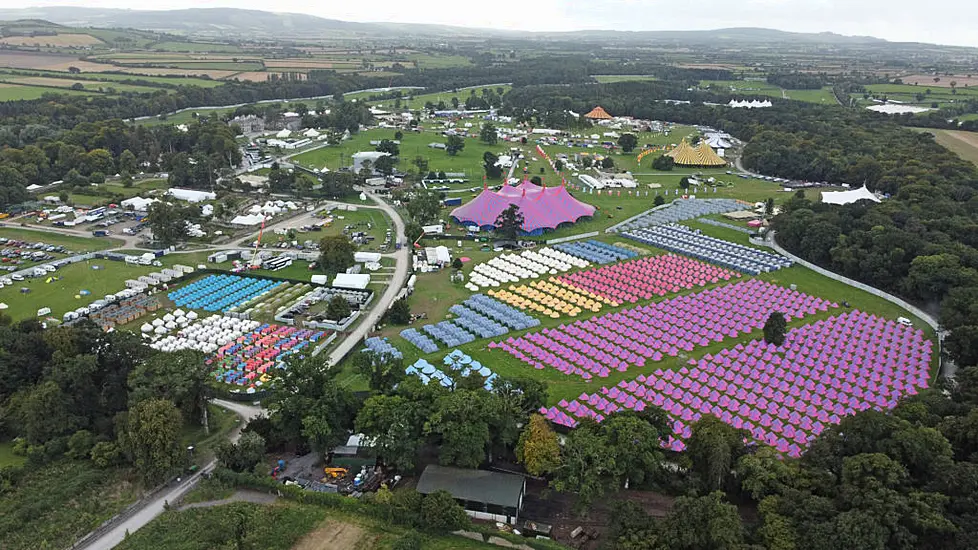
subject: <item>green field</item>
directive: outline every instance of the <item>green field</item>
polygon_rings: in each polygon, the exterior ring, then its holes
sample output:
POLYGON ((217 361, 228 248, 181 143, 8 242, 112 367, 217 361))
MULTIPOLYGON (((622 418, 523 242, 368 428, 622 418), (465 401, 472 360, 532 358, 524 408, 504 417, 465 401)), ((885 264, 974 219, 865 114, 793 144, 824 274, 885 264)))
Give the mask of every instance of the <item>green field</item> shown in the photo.
POLYGON ((754 81, 735 80, 727 81, 713 81, 705 80, 700 82, 700 88, 709 88, 721 93, 733 93, 745 95, 750 95, 767 96, 777 98, 783 97, 781 88, 762 80, 754 81))
POLYGON ((202 43, 200 42, 180 42, 167 41, 151 44, 150 49, 172 52, 214 52, 233 53, 243 51, 239 47, 229 44, 202 43))
POLYGON ((102 237, 85 237, 75 236, 63 233, 44 231, 37 231, 28 229, 12 227, 0 227, 0 237, 33 242, 43 242, 48 244, 65 246, 69 250, 77 253, 101 250, 112 248, 122 244, 121 240, 102 237))
POLYGON ((811 90, 785 90, 785 93, 789 99, 814 103, 826 104, 827 105, 837 104, 836 99, 830 87, 825 87, 821 89, 811 90))
MULTIPOLYGON (((28 72, 33 75, 55 78, 64 78, 76 81, 100 81, 109 82, 142 81, 162 84, 183 85, 193 85, 207 88, 223 85, 223 81, 199 78, 173 76, 169 77, 163 76, 147 76, 131 74, 111 73, 87 73, 71 74, 64 72, 32 69, 28 71, 17 71, 21 73, 28 72)), ((4 79, 8 74, 13 77, 25 75, 21 74, 16 75, 9 69, 1 69, 0 74, 4 79)))
POLYGON ((60 93, 64 89, 68 89, 77 84, 82 85, 85 91, 103 93, 152 93, 160 90, 160 88, 114 82, 106 82, 95 80, 77 79, 66 76, 57 78, 48 76, 42 77, 27 77, 16 75, 0 75, 0 82, 26 87, 35 87, 47 89, 53 92, 60 93))
POLYGON ((609 83, 629 81, 652 81, 658 79, 653 75, 594 75, 593 78, 600 83, 609 83))
POLYGON ((86 305, 109 294, 118 292, 123 289, 125 280, 145 275, 157 269, 150 266, 136 266, 108 260, 88 260, 60 268, 51 276, 60 278, 49 283, 45 282, 48 278, 31 278, 19 282, 15 281, 13 286, 0 289, 0 302, 6 303, 10 307, 5 312, 16 320, 31 318, 35 318, 37 310, 48 306, 52 311, 50 316, 60 320, 64 313, 86 305), (92 294, 75 299, 81 290, 88 290, 92 294), (30 293, 21 293, 22 288, 30 288, 30 293), (101 269, 92 269, 97 265, 101 269))
POLYGON ((13 101, 38 99, 47 94, 55 93, 60 94, 83 95, 91 95, 95 92, 78 90, 62 89, 47 87, 18 85, 14 84, 5 83, 0 85, 0 102, 5 101, 13 101))
POLYGON ((5 550, 33 550, 43 548, 67 548, 76 540, 104 521, 116 514, 138 497, 138 488, 129 483, 127 472, 119 469, 98 469, 88 461, 63 461, 28 469, 25 478, 0 498, 0 539, 5 550))
POLYGON ((13 454, 13 442, 8 441, 0 443, 0 469, 10 466, 20 466, 26 461, 26 457, 13 454))

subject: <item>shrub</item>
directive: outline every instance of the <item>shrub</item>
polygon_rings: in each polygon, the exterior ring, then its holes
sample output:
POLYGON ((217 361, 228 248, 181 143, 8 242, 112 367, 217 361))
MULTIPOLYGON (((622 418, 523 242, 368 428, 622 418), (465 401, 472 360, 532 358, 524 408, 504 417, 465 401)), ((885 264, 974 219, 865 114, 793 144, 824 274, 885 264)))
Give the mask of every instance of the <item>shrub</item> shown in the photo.
POLYGON ((95 444, 90 451, 90 456, 94 464, 100 468, 107 468, 119 464, 122 458, 122 453, 120 448, 115 442, 107 441, 103 441, 95 444))
POLYGON ((421 506, 421 517, 427 529, 436 532, 447 533, 467 527, 469 523, 469 519, 462 508, 447 491, 436 491, 423 498, 421 506))
POLYGON ((423 540, 421 535, 415 531, 411 531, 406 534, 393 543, 392 550, 421 550, 423 540))
POLYGON ((91 451, 95 443, 93 434, 87 430, 79 430, 72 435, 68 441, 68 447, 67 456, 78 460, 88 458, 91 451))

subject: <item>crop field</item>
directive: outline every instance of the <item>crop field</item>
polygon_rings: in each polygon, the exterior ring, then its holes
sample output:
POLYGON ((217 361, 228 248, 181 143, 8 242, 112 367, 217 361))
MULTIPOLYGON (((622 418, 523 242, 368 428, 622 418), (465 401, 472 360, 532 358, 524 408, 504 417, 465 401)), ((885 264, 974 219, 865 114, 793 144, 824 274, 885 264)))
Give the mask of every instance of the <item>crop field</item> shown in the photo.
POLYGON ((69 34, 59 34, 51 36, 11 36, 0 38, 0 43, 9 45, 20 46, 68 47, 80 47, 100 45, 104 44, 100 39, 88 34, 69 34))
POLYGON ((42 69, 67 72, 68 67, 75 67, 84 72, 99 72, 112 69, 111 65, 79 60, 75 57, 60 55, 38 54, 10 51, 0 51, 0 67, 23 69, 42 69))
POLYGON ((900 78, 905 83, 910 85, 951 88, 951 81, 956 82, 958 87, 974 86, 978 87, 978 76, 970 75, 941 76, 936 83, 933 75, 909 75, 900 78))
POLYGON ((205 43, 199 42, 177 42, 170 41, 166 42, 160 42, 152 44, 151 49, 172 52, 224 52, 233 53, 242 51, 240 47, 234 45, 228 44, 205 43))

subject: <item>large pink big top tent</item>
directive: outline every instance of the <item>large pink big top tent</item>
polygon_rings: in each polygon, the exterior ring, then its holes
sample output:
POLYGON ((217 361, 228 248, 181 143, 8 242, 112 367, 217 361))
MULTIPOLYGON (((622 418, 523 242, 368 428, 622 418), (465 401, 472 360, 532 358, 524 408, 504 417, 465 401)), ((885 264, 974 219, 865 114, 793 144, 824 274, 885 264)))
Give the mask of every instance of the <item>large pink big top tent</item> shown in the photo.
POLYGON ((563 186, 548 188, 525 181, 518 186, 505 186, 497 192, 486 189, 477 197, 468 203, 454 210, 451 216, 459 223, 465 225, 475 225, 485 229, 492 228, 500 214, 512 204, 517 204, 524 218, 523 231, 529 234, 540 234, 545 229, 556 229, 560 224, 577 222, 580 218, 593 216, 596 208, 572 197, 563 186))

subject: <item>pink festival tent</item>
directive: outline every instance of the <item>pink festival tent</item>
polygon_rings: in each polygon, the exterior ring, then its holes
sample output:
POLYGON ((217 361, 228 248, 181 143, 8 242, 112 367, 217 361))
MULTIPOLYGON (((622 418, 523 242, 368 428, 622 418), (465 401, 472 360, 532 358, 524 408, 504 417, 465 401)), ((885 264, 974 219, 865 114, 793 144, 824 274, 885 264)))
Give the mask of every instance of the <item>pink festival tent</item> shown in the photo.
POLYGON ((481 229, 491 229, 500 214, 512 204, 517 204, 524 218, 523 231, 529 234, 540 234, 546 229, 554 229, 565 223, 573 223, 584 217, 594 216, 595 208, 572 197, 563 185, 549 188, 525 181, 517 186, 505 185, 497 192, 486 189, 472 201, 454 210, 451 215, 458 223, 466 226, 476 225, 481 229))

